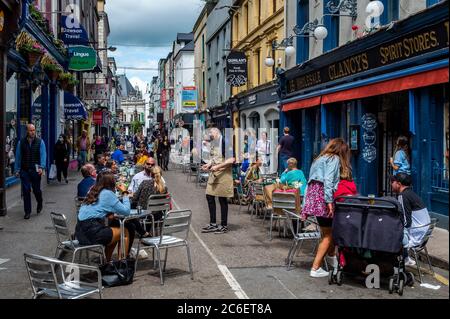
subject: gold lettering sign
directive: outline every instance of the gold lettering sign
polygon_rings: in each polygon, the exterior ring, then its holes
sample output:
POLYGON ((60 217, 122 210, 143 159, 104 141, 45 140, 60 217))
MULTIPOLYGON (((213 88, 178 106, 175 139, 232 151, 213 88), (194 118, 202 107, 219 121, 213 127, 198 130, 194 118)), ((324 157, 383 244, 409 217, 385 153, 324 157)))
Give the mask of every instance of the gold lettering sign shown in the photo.
POLYGON ((381 58, 381 64, 391 63, 423 52, 435 47, 439 46, 436 31, 432 31, 428 32, 425 32, 421 34, 406 38, 399 42, 392 44, 388 46, 381 46, 379 51, 381 58))
POLYGON ((298 90, 316 85, 321 83, 321 80, 320 71, 316 71, 318 72, 311 73, 301 77, 297 78, 294 85, 296 90, 298 90))
POLYGON ((362 53, 332 65, 328 67, 328 72, 330 80, 334 80, 361 72, 369 69, 369 64, 368 57, 366 53, 362 53))

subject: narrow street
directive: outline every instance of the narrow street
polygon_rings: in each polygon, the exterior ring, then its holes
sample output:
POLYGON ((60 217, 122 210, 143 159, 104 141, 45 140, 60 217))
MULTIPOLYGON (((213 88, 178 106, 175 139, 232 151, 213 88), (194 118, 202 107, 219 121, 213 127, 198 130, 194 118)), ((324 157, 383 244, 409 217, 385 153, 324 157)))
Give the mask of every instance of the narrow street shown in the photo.
MULTIPOLYGON (((171 170, 164 175, 170 192, 173 196, 175 208, 192 210, 193 214, 190 236, 191 252, 194 271, 194 281, 190 279, 185 248, 170 249, 168 259, 164 286, 160 285, 158 272, 152 268, 151 258, 139 261, 138 270, 132 285, 105 289, 104 298, 168 299, 231 299, 240 298, 263 299, 305 299, 328 298, 352 299, 393 298, 449 298, 448 287, 426 274, 425 281, 433 285, 441 285, 440 289, 434 290, 420 287, 417 283, 414 288, 407 287, 403 297, 396 294, 390 295, 387 290, 387 284, 382 282, 381 289, 367 289, 364 285, 364 279, 345 278, 342 286, 329 286, 326 278, 309 278, 309 268, 312 262, 312 245, 306 244, 291 270, 287 272, 284 262, 292 239, 279 238, 276 230, 272 242, 268 238, 268 224, 262 225, 262 219, 251 219, 244 206, 238 214, 238 206, 230 205, 229 224, 230 231, 225 234, 202 234, 201 229, 209 220, 203 187, 196 188, 195 183, 186 181, 186 176, 181 172, 171 170)), ((0 220, 0 240, 2 247, 0 254, 0 298, 31 298, 31 290, 22 255, 27 252, 47 256, 52 256, 56 247, 56 239, 49 216, 52 211, 65 213, 73 230, 75 223, 75 205, 73 200, 77 183, 81 179, 76 172, 71 172, 68 185, 52 183, 44 187, 44 210, 38 217, 33 209, 31 220, 24 220, 20 198, 20 189, 16 186, 8 190, 8 215, 0 220)), ((448 279, 448 271, 435 270, 444 277, 448 279)))

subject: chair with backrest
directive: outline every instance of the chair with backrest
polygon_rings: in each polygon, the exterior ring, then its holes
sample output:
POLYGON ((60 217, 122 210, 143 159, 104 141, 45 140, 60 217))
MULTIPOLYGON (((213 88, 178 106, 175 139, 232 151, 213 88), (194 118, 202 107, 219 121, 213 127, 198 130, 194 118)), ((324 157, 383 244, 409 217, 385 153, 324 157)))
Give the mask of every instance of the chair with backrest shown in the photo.
POLYGON ((426 232, 423 237, 419 245, 413 247, 409 247, 409 249, 413 254, 416 264, 421 284, 423 281, 423 277, 419 262, 418 253, 424 252, 430 270, 434 277, 434 270, 431 263, 430 257, 428 253, 427 246, 428 241, 432 236, 433 231, 436 226, 438 221, 436 218, 432 218, 429 224, 427 224, 422 226, 412 227, 408 230, 418 229, 422 229, 426 232))
POLYGON ((187 178, 186 182, 191 182, 192 178, 193 177, 194 177, 196 182, 197 182, 197 178, 199 169, 199 165, 195 163, 189 163, 187 171, 187 178))
POLYGON ((102 298, 102 278, 101 273, 98 267, 71 263, 52 258, 29 254, 24 254, 24 258, 27 271, 33 292, 33 298, 35 299, 43 295, 51 297, 56 297, 60 299, 77 299, 86 297, 98 293, 100 298, 102 298), (96 280, 88 282, 81 280, 82 276, 81 271, 96 274, 96 280))
POLYGON ((145 226, 151 225, 152 229, 152 236, 156 236, 156 231, 155 233, 156 227, 154 226, 161 224, 163 220, 155 221, 154 214, 160 212, 164 215, 168 211, 170 210, 171 196, 168 192, 165 194, 155 194, 150 196, 147 203, 147 211, 152 213, 150 216, 150 218, 144 221, 145 226))
POLYGON ((90 252, 97 254, 100 258, 100 265, 106 260, 105 253, 103 245, 81 245, 78 240, 72 238, 72 235, 67 224, 67 220, 64 214, 52 212, 50 213, 53 226, 55 230, 57 241, 57 246, 55 254, 55 258, 58 258, 63 251, 72 253, 72 263, 74 262, 79 252, 86 251, 88 263, 90 261, 89 256, 90 252))
MULTIPOLYGON (((281 221, 286 221, 286 216, 282 212, 282 208, 290 211, 295 212, 297 207, 296 204, 296 194, 292 193, 284 192, 286 193, 273 192, 272 197, 272 208, 267 210, 270 211, 270 222, 269 235, 269 239, 272 240, 272 236, 273 222, 278 222, 278 228, 281 236, 281 221)), ((284 225, 284 235, 286 232, 286 222, 284 225)))
POLYGON ((193 273, 188 238, 192 214, 192 210, 178 210, 176 211, 169 211, 164 217, 160 236, 142 239, 141 241, 144 248, 155 248, 157 252, 158 266, 160 274, 160 281, 162 286, 164 283, 163 272, 165 272, 168 253, 169 248, 181 247, 185 246, 187 250, 187 254, 190 274, 193 280, 193 273), (161 265, 161 249, 166 249, 165 253, 164 266, 161 265))
POLYGON ((252 209, 251 213, 251 217, 253 216, 253 212, 255 212, 255 217, 259 216, 259 215, 263 216, 265 208, 265 204, 266 202, 265 200, 264 185, 263 183, 255 182, 251 182, 250 187, 254 197, 253 200, 253 205, 254 209, 252 209))
MULTIPOLYGON (((321 233, 319 227, 315 218, 309 217, 305 222, 305 224, 311 224, 316 226, 316 230, 312 231, 299 232, 300 225, 301 221, 299 216, 293 212, 286 209, 282 210, 285 215, 286 221, 291 232, 293 236, 293 242, 289 250, 287 260, 286 258, 287 270, 290 270, 291 265, 297 249, 301 249, 301 247, 304 241, 315 241, 316 243, 315 248, 321 239, 321 233)), ((329 265, 326 265, 327 270, 329 265)), ((314 253, 315 247, 313 251, 314 253)))

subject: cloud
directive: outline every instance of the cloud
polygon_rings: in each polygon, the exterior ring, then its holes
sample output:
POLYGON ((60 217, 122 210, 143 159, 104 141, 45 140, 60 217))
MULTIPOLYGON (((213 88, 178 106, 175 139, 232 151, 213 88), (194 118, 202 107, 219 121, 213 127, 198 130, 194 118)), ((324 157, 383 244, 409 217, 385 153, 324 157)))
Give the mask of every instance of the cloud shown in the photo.
POLYGON ((106 9, 109 19, 111 32, 108 41, 112 44, 134 44, 145 45, 155 47, 168 47, 176 37, 176 33, 181 32, 185 33, 191 32, 196 20, 204 5, 204 1, 200 0, 168 0, 164 1, 156 0, 135 0, 131 2, 122 0, 116 0, 107 2, 106 9))

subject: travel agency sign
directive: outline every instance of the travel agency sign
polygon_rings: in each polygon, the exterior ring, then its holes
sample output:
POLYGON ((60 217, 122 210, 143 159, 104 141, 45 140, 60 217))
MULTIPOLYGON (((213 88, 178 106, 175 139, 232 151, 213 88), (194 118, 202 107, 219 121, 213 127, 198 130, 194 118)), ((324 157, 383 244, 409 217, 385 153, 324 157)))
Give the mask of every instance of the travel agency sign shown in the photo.
POLYGON ((90 71, 94 69, 97 65, 97 56, 96 51, 92 48, 88 46, 74 46, 68 48, 69 54, 69 70, 76 71, 90 71))

